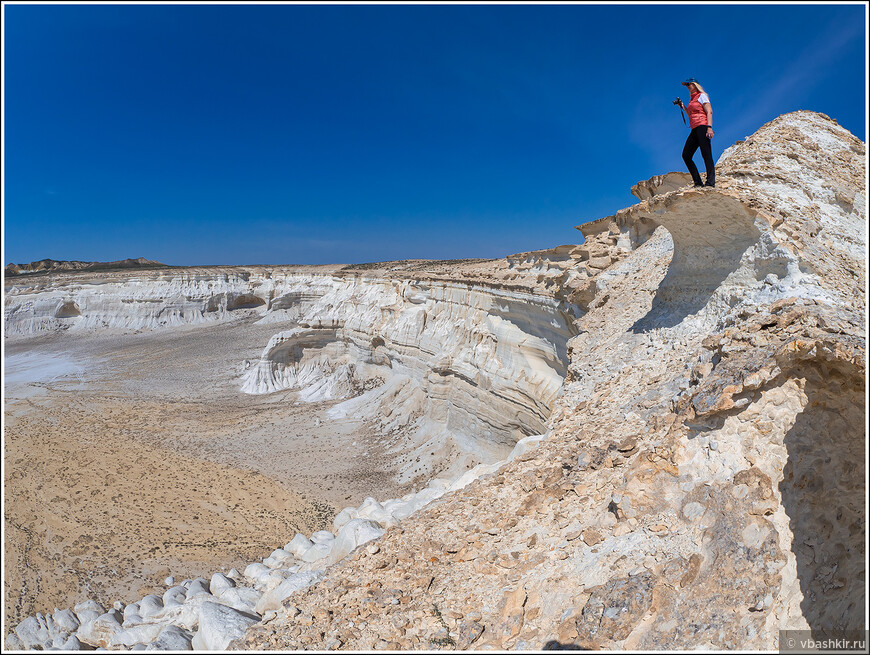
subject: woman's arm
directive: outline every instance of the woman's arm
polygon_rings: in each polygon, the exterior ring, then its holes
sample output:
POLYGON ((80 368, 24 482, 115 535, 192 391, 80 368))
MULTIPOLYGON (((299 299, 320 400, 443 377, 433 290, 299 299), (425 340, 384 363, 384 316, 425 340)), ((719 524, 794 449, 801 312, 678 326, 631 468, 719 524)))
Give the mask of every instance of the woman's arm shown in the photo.
POLYGON ((706 113, 707 119, 708 130, 707 131, 707 137, 711 139, 713 137, 712 122, 712 110, 711 103, 708 102, 703 104, 703 107, 706 113))

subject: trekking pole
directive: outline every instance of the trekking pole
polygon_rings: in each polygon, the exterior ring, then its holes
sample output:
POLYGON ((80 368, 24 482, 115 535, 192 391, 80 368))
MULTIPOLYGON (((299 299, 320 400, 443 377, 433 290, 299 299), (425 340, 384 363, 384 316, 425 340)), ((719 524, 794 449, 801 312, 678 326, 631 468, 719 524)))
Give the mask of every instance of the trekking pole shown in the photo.
POLYGON ((673 101, 673 105, 677 106, 677 107, 680 111, 681 118, 685 126, 688 126, 681 106, 682 100, 678 97, 673 101))

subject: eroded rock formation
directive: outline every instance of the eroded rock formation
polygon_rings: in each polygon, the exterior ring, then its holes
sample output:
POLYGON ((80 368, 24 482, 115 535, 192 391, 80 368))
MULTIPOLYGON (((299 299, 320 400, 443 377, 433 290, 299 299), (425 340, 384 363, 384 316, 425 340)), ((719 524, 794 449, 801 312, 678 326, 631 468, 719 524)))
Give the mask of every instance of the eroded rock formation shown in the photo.
POLYGON ((241 383, 243 392, 256 394, 296 388, 302 400, 353 399, 333 411, 377 420, 392 436, 392 448, 410 462, 401 474, 402 481, 426 482, 435 475, 454 477, 478 464, 503 459, 521 437, 542 433, 566 372, 566 343, 575 333, 573 321, 581 310, 560 295, 564 278, 583 278, 585 254, 576 245, 527 254, 494 263, 432 266, 418 273, 419 262, 405 262, 388 267, 320 267, 192 269, 94 277, 80 275, 16 282, 7 290, 5 321, 7 335, 23 337, 47 331, 144 330, 225 321, 252 311, 278 330, 257 362, 252 362, 241 383))
POLYGON ((590 244, 606 243, 624 249, 620 259, 571 292, 586 310, 568 347, 571 360, 562 398, 558 398, 542 445, 493 474, 436 501, 384 534, 375 553, 362 549, 331 569, 319 584, 288 599, 274 622, 252 628, 238 647, 323 648, 542 648, 559 644, 595 648, 776 648, 779 628, 806 628, 818 636, 843 628, 863 628, 865 601, 865 336, 866 194, 864 144, 824 116, 808 111, 782 116, 722 155, 718 189, 670 189, 657 194, 661 178, 642 185, 640 204, 580 228, 590 244))
POLYGON ((408 262, 364 268, 200 271, 124 278, 112 294, 69 276, 66 284, 8 294, 6 315, 13 332, 112 325, 129 328, 205 320, 230 320, 234 312, 258 312, 264 321, 293 324, 275 335, 243 380, 249 394, 293 387, 317 397, 347 398, 338 411, 372 412, 405 436, 459 440, 463 433, 493 446, 490 460, 457 479, 437 480, 416 494, 380 504, 375 498, 338 514, 333 531, 298 536, 246 570, 170 586, 166 593, 111 611, 82 605, 70 613, 28 619, 14 637, 27 646, 80 640, 94 645, 266 649, 535 649, 571 646, 617 649, 776 649, 779 629, 812 629, 815 636, 864 625, 866 295, 866 156, 864 144, 823 114, 798 112, 778 118, 726 151, 718 163, 717 189, 684 188, 685 176, 674 172, 635 185, 639 204, 583 226, 584 245, 459 264, 408 262), (518 438, 547 430, 543 437, 527 437, 499 464, 518 438))

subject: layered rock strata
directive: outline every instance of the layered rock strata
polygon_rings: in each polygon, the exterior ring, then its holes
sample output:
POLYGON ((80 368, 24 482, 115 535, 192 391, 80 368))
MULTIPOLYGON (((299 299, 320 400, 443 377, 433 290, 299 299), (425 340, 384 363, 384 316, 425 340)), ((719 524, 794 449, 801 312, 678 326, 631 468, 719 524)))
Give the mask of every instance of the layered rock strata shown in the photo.
MULTIPOLYGON (((863 625, 865 602, 865 487, 866 155, 863 143, 822 114, 798 112, 778 118, 722 154, 718 189, 680 189, 673 173, 637 185, 638 205, 580 227, 587 241, 580 247, 518 255, 490 267, 490 281, 517 291, 518 281, 576 309, 566 350, 569 361, 562 393, 554 395, 546 436, 493 471, 479 468, 462 483, 438 484, 393 504, 368 501, 337 516, 333 533, 298 537, 243 574, 187 582, 166 597, 128 605, 137 642, 150 648, 347 649, 533 649, 571 647, 621 649, 776 649, 779 629, 811 629, 816 638, 863 625), (143 628, 147 614, 166 616, 173 604, 171 626, 143 628), (261 576, 274 586, 267 592, 256 588, 261 576), (252 584, 259 595, 231 591, 252 584), (271 575, 290 561, 292 574, 271 575)), ((272 340, 245 383, 310 388, 306 371, 315 370, 341 395, 354 379, 377 379, 367 367, 360 377, 325 369, 345 357, 382 372, 388 358, 423 389, 412 359, 398 346, 380 356, 389 339, 367 344, 333 311, 329 324, 307 322, 272 340)), ((84 607, 51 615, 53 625, 91 622, 81 636, 90 644, 117 646, 122 616, 84 607)), ((402 313, 388 307, 379 320, 395 345, 402 313)), ((48 617, 36 617, 15 638, 48 635, 48 617)), ((387 386, 387 382, 345 402, 349 404, 387 386)), ((378 277, 391 280, 403 273, 385 270, 378 277)))
POLYGON ((588 256, 578 247, 564 247, 550 251, 523 254, 496 264, 434 265, 418 273, 419 261, 361 271, 354 267, 316 267, 203 269, 104 276, 64 275, 52 282, 41 280, 14 281, 7 291, 5 314, 6 335, 20 339, 47 331, 148 330, 218 322, 253 313, 278 330, 257 362, 250 362, 240 386, 245 393, 260 394, 295 388, 303 401, 355 399, 334 409, 335 413, 377 420, 390 436, 392 450, 404 458, 400 482, 425 481, 438 474, 454 477, 478 464, 502 459, 520 438, 542 432, 566 371, 566 343, 574 333, 573 322, 580 308, 554 292, 565 279, 585 279, 588 256))
POLYGON ((658 189, 662 178, 643 183, 640 204, 580 228, 589 241, 618 244, 630 252, 572 293, 586 308, 571 342, 568 376, 540 446, 490 476, 442 497, 384 534, 376 552, 361 549, 327 571, 320 583, 287 599, 273 622, 252 627, 238 648, 441 648, 776 649, 779 629, 809 629, 817 639, 843 629, 863 629, 866 603, 865 575, 866 193, 865 145, 822 114, 799 112, 780 117, 725 152, 718 165, 718 189, 658 189))
POLYGON ((393 436, 393 451, 406 453, 408 462, 399 474, 402 481, 431 476, 430 453, 440 453, 452 463, 440 473, 454 476, 481 462, 491 462, 504 456, 521 437, 542 432, 565 373, 565 345, 572 334, 573 307, 563 301, 525 292, 436 281, 354 280, 342 281, 314 302, 297 321, 298 327, 274 335, 260 359, 246 374, 243 389, 249 393, 265 393, 287 388, 299 388, 302 399, 313 400, 357 397, 332 409, 332 416, 350 415, 378 420, 393 436))
POLYGON ((512 449, 515 454, 540 439, 533 436, 543 428, 565 372, 566 342, 573 334, 572 320, 580 310, 559 294, 566 280, 586 280, 588 253, 573 245, 492 262, 404 262, 362 267, 321 267, 190 269, 148 273, 68 274, 14 281, 6 288, 6 338, 22 341, 49 331, 86 334, 178 328, 259 316, 259 323, 280 330, 239 382, 240 391, 259 394, 294 388, 300 401, 346 399, 331 410, 334 415, 377 418, 392 440, 392 452, 410 463, 399 472, 404 481, 430 481, 422 491, 381 503, 371 497, 360 507, 346 508, 335 521, 334 532, 299 535, 252 568, 229 578, 218 594, 206 578, 170 585, 164 595, 144 598, 145 615, 128 598, 108 610, 94 600, 74 608, 32 616, 16 626, 8 645, 47 648, 85 646, 129 647, 148 642, 153 647, 219 647, 224 643, 207 636, 195 640, 202 611, 211 611, 206 632, 219 633, 221 620, 235 626, 274 610, 286 595, 318 579, 322 569, 449 490, 459 488, 497 466, 512 449), (245 616, 239 617, 202 604, 206 602, 231 607, 245 616))
POLYGON ((128 259, 110 262, 57 261, 49 259, 40 260, 26 264, 7 264, 4 270, 6 276, 25 275, 36 275, 56 271, 91 270, 106 270, 136 268, 166 268, 165 264, 140 257, 135 259, 128 259))

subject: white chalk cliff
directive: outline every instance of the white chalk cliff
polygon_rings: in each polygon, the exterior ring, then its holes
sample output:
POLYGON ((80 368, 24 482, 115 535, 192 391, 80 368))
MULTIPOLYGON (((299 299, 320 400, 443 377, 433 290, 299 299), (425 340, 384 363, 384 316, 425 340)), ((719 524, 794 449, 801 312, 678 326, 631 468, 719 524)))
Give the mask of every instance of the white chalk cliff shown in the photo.
MULTIPOLYGON (((573 320, 579 312, 575 306, 534 286, 543 273, 527 263, 506 265, 503 279, 466 282, 430 278, 406 279, 339 269, 320 274, 293 270, 240 269, 142 273, 14 282, 6 295, 5 320, 7 334, 20 336, 61 329, 73 331, 157 329, 230 320, 242 313, 255 312, 279 330, 265 347, 260 361, 251 364, 240 384, 245 393, 259 394, 297 388, 302 400, 352 399, 333 409, 333 413, 376 419, 396 437, 392 447, 413 462, 423 453, 437 452, 438 473, 455 476, 478 463, 501 460, 522 437, 542 432, 566 370, 566 342, 574 335, 573 320)), ((401 474, 402 482, 432 477, 430 456, 401 474)), ((582 259, 561 254, 554 268, 560 275, 582 259)), ((526 258, 539 267, 550 253, 528 253, 526 258)))
POLYGON ((446 265, 411 262, 372 268, 235 268, 27 279, 6 290, 5 330, 19 339, 43 330, 142 329, 232 319, 241 312, 256 312, 277 331, 240 381, 240 392, 267 393, 292 387, 309 399, 346 399, 333 409, 379 419, 406 452, 432 444, 444 449, 443 475, 407 497, 342 510, 331 531, 296 536, 244 571, 170 584, 166 593, 108 611, 92 602, 24 620, 6 640, 9 647, 104 647, 307 649, 534 649, 563 646, 616 649, 775 649, 781 628, 810 629, 818 637, 846 628, 863 628, 865 591, 866 151, 863 143, 823 114, 797 112, 780 117, 722 154, 716 189, 686 189, 687 175, 672 172, 635 185, 638 204, 580 227, 586 242, 489 262, 446 265))

